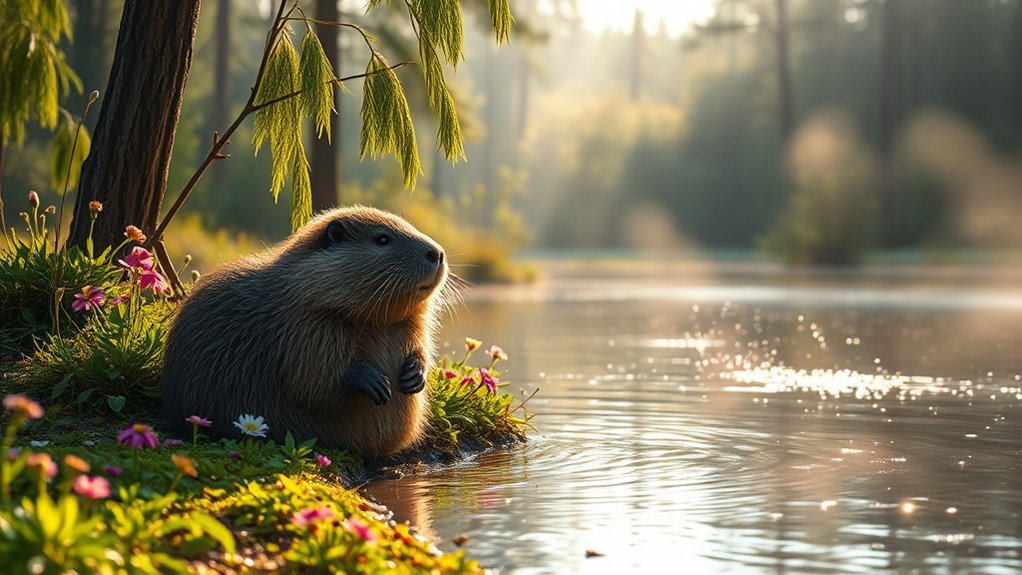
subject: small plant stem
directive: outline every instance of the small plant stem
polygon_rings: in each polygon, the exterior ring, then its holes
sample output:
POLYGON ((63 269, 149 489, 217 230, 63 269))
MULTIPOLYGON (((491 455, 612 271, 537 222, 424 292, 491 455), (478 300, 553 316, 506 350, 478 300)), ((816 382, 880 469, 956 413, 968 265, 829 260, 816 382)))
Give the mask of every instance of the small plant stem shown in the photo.
POLYGON ((193 424, 193 447, 196 447, 197 445, 198 428, 198 424, 194 423, 193 424))
POLYGON ((186 290, 179 277, 163 241, 159 240, 154 243, 154 250, 161 267, 167 276, 173 290, 175 298, 184 298, 187 294, 186 290))
MULTIPOLYGON (((69 181, 73 163, 74 155, 81 130, 81 127, 93 103, 95 102, 99 95, 98 91, 94 91, 86 104, 82 115, 77 122, 72 146, 68 160, 68 167, 65 179, 63 192, 57 219, 54 242, 55 254, 59 252, 60 248, 59 239, 60 228, 62 221, 62 215, 68 191, 69 181)), ((91 237, 91 226, 90 228, 90 239, 91 237)))
POLYGON ((7 237, 7 230, 3 198, 2 177, 3 172, 4 142, 4 134, 2 126, 0 126, 0 229, 1 227, 5 245, 11 245, 7 237))
POLYGON ((182 478, 184 474, 179 471, 171 484, 168 488, 167 492, 169 493, 173 492, 176 487, 182 478))
POLYGON ((0 483, 0 501, 5 509, 10 505, 10 494, 9 489, 12 478, 10 476, 10 465, 9 454, 20 423, 18 416, 13 416, 7 427, 6 431, 3 438, 2 449, 3 450, 0 454, 0 483))

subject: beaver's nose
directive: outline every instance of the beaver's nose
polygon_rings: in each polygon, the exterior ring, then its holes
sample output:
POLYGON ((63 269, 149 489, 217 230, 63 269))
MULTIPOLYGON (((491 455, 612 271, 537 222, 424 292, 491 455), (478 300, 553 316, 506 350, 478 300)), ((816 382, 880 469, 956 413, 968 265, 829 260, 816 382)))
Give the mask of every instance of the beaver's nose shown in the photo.
POLYGON ((436 248, 431 247, 427 250, 426 255, 427 260, 434 264, 441 264, 444 258, 444 254, 443 250, 436 248))

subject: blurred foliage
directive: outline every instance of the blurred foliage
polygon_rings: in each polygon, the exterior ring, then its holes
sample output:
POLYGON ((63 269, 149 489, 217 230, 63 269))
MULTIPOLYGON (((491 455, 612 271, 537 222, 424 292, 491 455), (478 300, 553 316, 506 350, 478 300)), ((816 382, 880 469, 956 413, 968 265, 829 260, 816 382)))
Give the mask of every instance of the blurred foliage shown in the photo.
POLYGON ((344 188, 343 195, 347 203, 371 205, 400 214, 424 233, 443 245, 448 256, 452 272, 469 281, 524 281, 534 277, 535 271, 532 267, 513 261, 513 254, 526 245, 529 239, 526 223, 518 211, 512 207, 515 197, 523 192, 526 182, 522 174, 506 169, 501 172, 500 186, 489 190, 480 184, 455 196, 437 196, 430 190, 421 187, 412 194, 382 178, 368 187, 352 186, 344 188))
MULTIPOLYGON (((467 57, 449 79, 448 93, 456 100, 467 162, 452 170, 446 163, 450 149, 434 153, 433 129, 419 125, 416 139, 425 173, 407 204, 419 204, 418 196, 442 198, 501 187, 501 165, 529 175, 529 187, 511 203, 538 247, 751 249, 785 216, 804 209, 793 206, 806 191, 789 168, 790 144, 780 136, 776 39, 776 0, 718 0, 710 20, 676 38, 653 25, 640 31, 592 33, 568 2, 513 1, 515 42, 496 51, 488 2, 466 2, 462 46, 467 57)), ((931 162, 921 161, 909 133, 920 118, 935 110, 965 124, 981 138, 988 153, 1008 166, 1017 163, 1022 132, 1022 1, 940 0, 789 0, 791 90, 795 131, 823 110, 842 109, 859 133, 856 145, 876 158, 871 210, 874 246, 880 248, 929 247, 1017 247, 977 233, 977 221, 962 222, 962 213, 1015 213, 1013 195, 977 196, 931 162)), ((257 233, 270 244, 291 229, 267 197, 246 193, 267 187, 271 169, 236 147, 252 134, 243 126, 216 190, 207 177, 187 208, 201 213, 204 226, 257 233)), ((180 189, 216 127, 208 119, 213 91, 213 19, 202 19, 175 150, 170 187, 180 189)), ((369 201, 406 195, 388 163, 360 162, 361 121, 354 105, 364 94, 359 83, 351 83, 352 97, 337 102, 342 131, 332 137, 342 159, 340 202, 369 201), (367 195, 356 190, 378 189, 382 177, 395 190, 367 195)), ((433 56, 419 54, 419 39, 409 25, 408 4, 383 3, 368 14, 344 14, 376 38, 393 62, 431 58, 447 63, 446 43, 435 44, 433 56)), ((230 82, 234 109, 247 97, 270 16, 255 3, 236 4, 230 82)), ((7 187, 24 191, 39 171, 37 135, 29 131, 25 150, 8 155, 7 187)), ((397 69, 412 114, 436 105, 421 66, 397 69)), ((344 29, 339 67, 344 75, 363 72, 370 55, 357 31, 344 29)), ((478 240, 475 249, 501 254, 505 248, 478 240)))
MULTIPOLYGON (((90 141, 86 128, 77 129, 77 119, 60 107, 60 99, 69 95, 73 91, 82 92, 82 82, 67 62, 60 43, 71 40, 71 19, 63 0, 7 0, 0 8, 0 151, 7 143, 19 148, 25 142, 26 124, 33 118, 41 128, 56 131, 51 154, 51 171, 49 179, 54 190, 63 191, 66 180, 68 189, 75 189, 82 164, 89 151, 90 141)), ((0 163, 0 178, 4 175, 0 163)))
POLYGON ((164 237, 169 253, 189 259, 189 264, 178 269, 180 273, 187 274, 189 270, 205 273, 210 271, 218 264, 265 249, 265 245, 247 233, 231 232, 225 228, 211 229, 203 225, 203 218, 197 212, 190 212, 177 218, 174 225, 164 237))
POLYGON ((876 229, 876 204, 873 191, 876 187, 876 160, 863 146, 848 116, 839 112, 822 113, 804 125, 794 136, 789 161, 796 190, 786 211, 762 241, 763 249, 793 264, 856 264, 874 241, 876 229))

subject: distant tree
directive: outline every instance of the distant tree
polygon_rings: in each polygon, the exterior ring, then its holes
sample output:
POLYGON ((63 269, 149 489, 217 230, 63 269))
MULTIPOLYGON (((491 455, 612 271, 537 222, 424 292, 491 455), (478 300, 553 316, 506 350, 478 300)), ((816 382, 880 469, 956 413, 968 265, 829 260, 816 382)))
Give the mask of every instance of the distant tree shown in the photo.
POLYGON ((726 0, 718 3, 716 16, 705 24, 697 27, 697 31, 705 35, 716 36, 737 34, 751 30, 765 33, 773 45, 775 62, 774 70, 776 85, 778 134, 782 145, 787 145, 793 132, 795 120, 790 51, 791 27, 788 0, 726 0), (754 19, 745 19, 746 14, 756 15, 754 19))
POLYGON ((897 188, 893 179, 894 161, 894 141, 898 115, 900 38, 900 13, 898 0, 888 0, 882 3, 881 39, 878 92, 878 145, 880 160, 879 190, 880 194, 879 208, 884 237, 889 237, 897 224, 897 188))
POLYGON ((790 141, 794 125, 794 108, 792 92, 790 49, 790 40, 788 6, 788 0, 776 0, 776 21, 772 32, 774 39, 776 52, 775 56, 777 61, 776 68, 778 96, 778 118, 781 141, 786 144, 790 141))
MULTIPOLYGON (((231 23, 232 13, 232 0, 218 0, 215 33, 215 61, 213 109, 210 119, 212 127, 210 131, 214 132, 228 125, 230 120, 229 113, 231 77, 231 71, 232 27, 231 23)), ((213 189, 219 189, 226 180, 226 164, 221 162, 214 166, 213 173, 213 189)))
MULTIPOLYGON (((311 185, 313 210, 323 210, 333 207, 337 204, 340 179, 340 146, 341 142, 339 114, 332 114, 325 130, 325 138, 319 137, 312 140, 311 169, 311 185)), ((316 24, 316 33, 323 48, 325 56, 330 63, 333 76, 340 76, 340 54, 338 26, 331 24, 340 20, 339 0, 315 0, 315 18, 321 22, 316 24)), ((338 103, 340 88, 335 84, 331 84, 332 99, 338 103)))

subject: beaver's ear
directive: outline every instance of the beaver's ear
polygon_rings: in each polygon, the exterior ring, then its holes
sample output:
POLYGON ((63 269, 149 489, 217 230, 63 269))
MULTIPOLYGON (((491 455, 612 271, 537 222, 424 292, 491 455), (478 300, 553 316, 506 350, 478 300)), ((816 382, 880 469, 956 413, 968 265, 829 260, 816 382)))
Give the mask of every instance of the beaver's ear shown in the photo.
POLYGON ((338 220, 333 220, 328 225, 326 229, 326 236, 325 241, 328 247, 329 246, 338 244, 351 237, 346 229, 342 221, 338 220))

